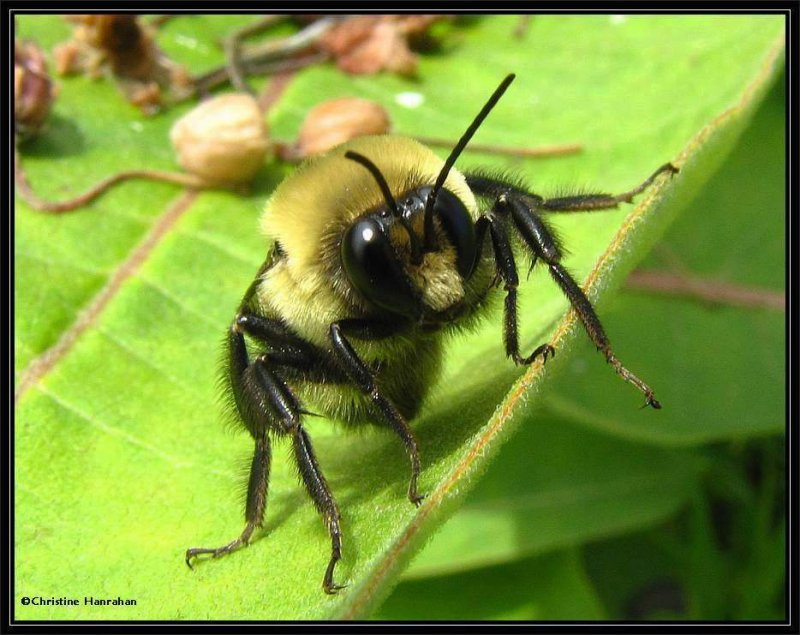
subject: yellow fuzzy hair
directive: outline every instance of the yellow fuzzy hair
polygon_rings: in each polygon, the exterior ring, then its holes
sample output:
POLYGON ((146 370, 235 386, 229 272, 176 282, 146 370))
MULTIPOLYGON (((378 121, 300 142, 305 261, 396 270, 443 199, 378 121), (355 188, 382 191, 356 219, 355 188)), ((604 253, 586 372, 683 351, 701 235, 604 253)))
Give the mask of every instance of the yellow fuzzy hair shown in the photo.
MULTIPOLYGON (((411 187, 433 185, 444 162, 427 147, 410 138, 390 135, 359 137, 303 164, 280 184, 268 202, 261 219, 261 229, 270 239, 279 241, 288 257, 287 264, 295 278, 307 275, 318 266, 320 245, 327 226, 332 222, 350 221, 371 209, 384 204, 380 189, 374 178, 365 167, 344 157, 345 152, 353 150, 367 157, 378 167, 396 197, 411 187)), ((460 173, 451 169, 444 186, 459 198, 476 221, 478 216, 477 203, 464 178, 460 173)))

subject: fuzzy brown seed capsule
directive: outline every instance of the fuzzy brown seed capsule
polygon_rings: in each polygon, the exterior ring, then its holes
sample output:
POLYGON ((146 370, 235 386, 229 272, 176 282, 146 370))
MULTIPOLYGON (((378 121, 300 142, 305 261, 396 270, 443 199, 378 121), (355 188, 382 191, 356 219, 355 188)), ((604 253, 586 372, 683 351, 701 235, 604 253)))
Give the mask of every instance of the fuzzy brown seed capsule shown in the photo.
POLYGON ((326 101, 316 106, 308 113, 300 131, 297 150, 301 157, 322 153, 335 147, 346 141, 360 136, 387 133, 391 126, 389 116, 385 109, 377 103, 357 98, 343 98, 326 101))
POLYGON ((268 131, 262 114, 255 99, 249 95, 232 93, 218 96, 203 102, 176 122, 171 129, 170 137, 178 155, 179 162, 186 170, 199 176, 214 184, 249 182, 264 163, 269 147, 268 131))
POLYGON ((14 89, 15 134, 22 139, 35 135, 48 117, 56 92, 48 74, 46 62, 43 54, 37 45, 31 42, 15 42, 14 89))

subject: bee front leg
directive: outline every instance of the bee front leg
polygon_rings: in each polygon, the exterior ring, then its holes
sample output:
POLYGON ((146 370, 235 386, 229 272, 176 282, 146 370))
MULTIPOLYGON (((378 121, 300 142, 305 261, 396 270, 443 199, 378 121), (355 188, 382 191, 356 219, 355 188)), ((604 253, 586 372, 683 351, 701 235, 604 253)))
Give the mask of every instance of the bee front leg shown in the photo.
POLYGON ((659 409, 661 405, 648 385, 627 369, 614 354, 597 314, 582 289, 561 263, 562 252, 558 238, 539 213, 587 212, 611 209, 622 203, 631 203, 634 197, 644 191, 662 174, 674 175, 680 170, 670 162, 661 166, 637 187, 621 194, 594 193, 552 198, 544 198, 526 190, 519 184, 503 178, 496 178, 482 174, 467 175, 467 183, 478 195, 495 198, 491 211, 479 219, 476 228, 482 232, 478 235, 481 239, 490 225, 498 270, 509 289, 506 301, 506 349, 517 363, 527 363, 540 354, 555 354, 551 346, 539 347, 529 358, 521 358, 515 353, 516 323, 516 271, 506 229, 509 216, 514 227, 528 247, 534 262, 541 261, 547 264, 551 276, 569 301, 590 338, 621 378, 637 387, 646 396, 646 405, 659 409))
POLYGON ((517 365, 526 365, 532 363, 535 359, 541 356, 545 362, 550 357, 555 356, 555 349, 549 344, 540 345, 528 357, 523 357, 519 350, 518 327, 517 291, 519 280, 516 264, 503 220, 490 214, 478 218, 476 225, 476 232, 479 248, 478 253, 488 229, 490 234, 494 252, 497 271, 504 284, 506 295, 504 306, 504 325, 503 332, 506 355, 512 358, 517 365))
POLYGON ((335 355, 348 377, 372 402, 376 406, 392 429, 399 435, 410 457, 412 472, 408 490, 408 499, 418 507, 425 496, 417 493, 417 481, 421 470, 418 446, 415 436, 405 419, 394 404, 379 391, 373 372, 360 358, 345 336, 345 331, 360 339, 379 339, 393 334, 396 329, 384 323, 353 319, 346 319, 330 324, 330 335, 335 355))
POLYGON ((673 172, 675 168, 667 163, 636 189, 618 196, 601 194, 548 200, 517 193, 511 193, 498 199, 496 205, 510 210, 510 215, 517 230, 534 255, 548 266, 550 275, 567 298, 593 343, 603 354, 619 376, 636 387, 645 395, 647 405, 660 410, 661 405, 648 385, 625 367, 615 355, 598 316, 587 296, 572 276, 561 264, 562 254, 555 233, 536 212, 537 206, 549 210, 572 211, 601 209, 615 206, 620 202, 626 201, 646 187, 659 174, 665 171, 673 172))
POLYGON ((671 163, 666 163, 661 166, 649 177, 638 186, 633 189, 618 195, 602 193, 580 195, 542 199, 538 196, 538 208, 550 212, 573 212, 596 211, 616 208, 621 203, 632 203, 635 196, 641 193, 651 185, 659 175, 664 174, 674 175, 678 173, 679 169, 671 163))

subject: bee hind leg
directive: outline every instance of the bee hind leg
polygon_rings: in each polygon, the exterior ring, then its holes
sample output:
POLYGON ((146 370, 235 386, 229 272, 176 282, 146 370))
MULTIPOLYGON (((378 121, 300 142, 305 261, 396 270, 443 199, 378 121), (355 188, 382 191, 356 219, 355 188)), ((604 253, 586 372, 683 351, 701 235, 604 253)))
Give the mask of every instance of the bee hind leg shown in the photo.
POLYGON ((238 315, 230 329, 228 341, 230 383, 235 403, 242 421, 255 440, 255 450, 248 487, 244 530, 238 538, 219 548, 193 548, 186 551, 186 562, 191 567, 192 558, 206 553, 218 558, 247 544, 255 529, 262 524, 266 507, 271 454, 268 433, 291 437, 300 476, 317 510, 321 513, 332 540, 331 556, 323 581, 323 588, 326 593, 334 593, 343 586, 333 583, 333 574, 336 563, 340 560, 342 548, 339 510, 313 452, 310 440, 300 421, 303 411, 291 390, 279 375, 279 368, 287 366, 301 367, 321 360, 313 359, 316 354, 312 347, 286 332, 284 327, 273 320, 250 314, 238 315), (276 352, 260 354, 251 361, 248 355, 244 336, 245 332, 270 345, 276 352))

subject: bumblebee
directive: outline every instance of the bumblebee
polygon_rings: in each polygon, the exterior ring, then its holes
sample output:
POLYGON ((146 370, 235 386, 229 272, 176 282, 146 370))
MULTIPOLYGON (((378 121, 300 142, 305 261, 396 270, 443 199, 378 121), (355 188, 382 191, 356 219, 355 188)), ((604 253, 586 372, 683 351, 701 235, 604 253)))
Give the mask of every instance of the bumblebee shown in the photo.
POLYGON ((343 552, 340 511, 323 474, 302 420, 312 411, 351 425, 370 423, 388 427, 400 438, 411 464, 408 499, 418 507, 424 498, 417 486, 421 465, 418 441, 409 423, 415 418, 441 368, 444 335, 482 318, 493 296, 504 292, 503 342, 507 356, 520 366, 555 355, 554 347, 546 343, 524 356, 518 342, 517 293, 519 278, 515 252, 524 252, 536 266, 541 263, 567 298, 589 336, 617 373, 644 393, 647 406, 661 408, 650 387, 630 371, 615 356, 595 310, 577 282, 563 266, 561 242, 544 219, 544 213, 605 210, 630 202, 659 176, 679 171, 670 163, 664 164, 636 188, 618 195, 600 193, 550 198, 539 196, 515 180, 486 173, 462 174, 452 167, 461 152, 514 79, 513 73, 503 80, 444 161, 420 143, 402 136, 384 135, 357 138, 303 164, 276 188, 262 216, 262 231, 274 241, 266 259, 243 298, 227 334, 226 381, 236 412, 255 443, 247 493, 244 530, 238 538, 219 548, 191 548, 185 553, 188 566, 200 555, 219 557, 247 544, 255 529, 262 525, 267 496, 273 438, 289 437, 301 480, 327 528, 332 542, 330 559, 323 578, 323 590, 331 595, 343 587, 334 582, 334 569, 343 552))

